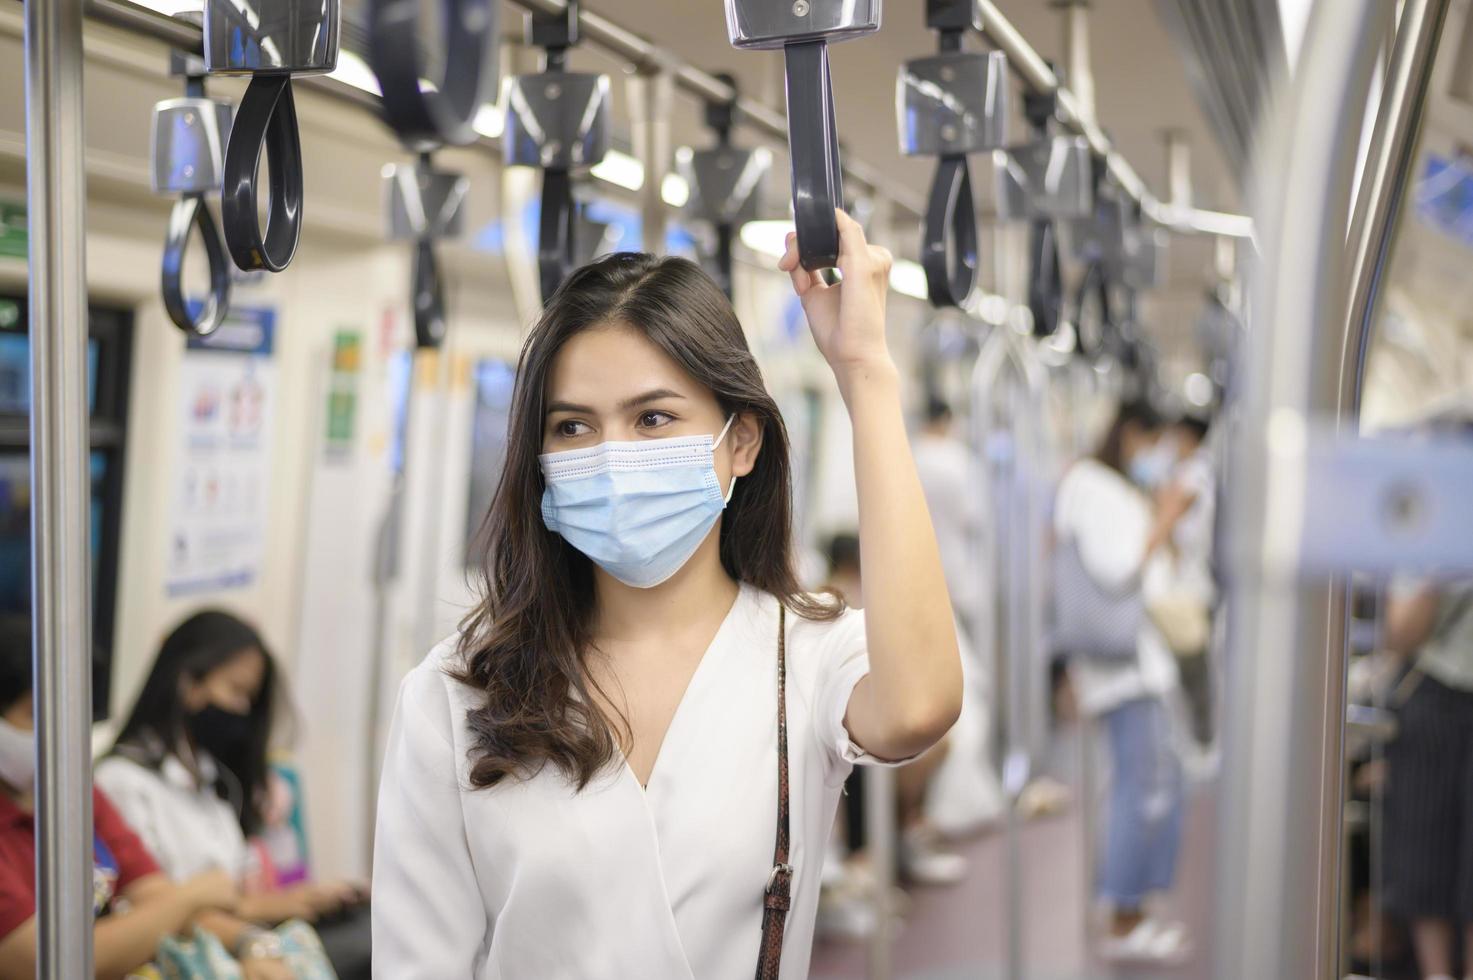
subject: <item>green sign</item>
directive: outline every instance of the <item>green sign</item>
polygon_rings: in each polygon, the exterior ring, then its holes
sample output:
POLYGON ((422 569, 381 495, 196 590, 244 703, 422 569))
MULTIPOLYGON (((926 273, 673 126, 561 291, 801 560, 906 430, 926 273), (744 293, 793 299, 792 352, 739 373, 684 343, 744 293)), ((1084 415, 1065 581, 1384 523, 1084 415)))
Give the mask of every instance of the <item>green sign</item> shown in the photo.
POLYGON ((28 258, 28 240, 25 202, 0 200, 0 255, 24 259, 28 258))
POLYGON ((328 390, 326 441, 326 453, 331 458, 344 458, 352 453, 357 403, 356 396, 357 380, 361 365, 361 335, 353 331, 338 331, 334 338, 332 367, 328 390))

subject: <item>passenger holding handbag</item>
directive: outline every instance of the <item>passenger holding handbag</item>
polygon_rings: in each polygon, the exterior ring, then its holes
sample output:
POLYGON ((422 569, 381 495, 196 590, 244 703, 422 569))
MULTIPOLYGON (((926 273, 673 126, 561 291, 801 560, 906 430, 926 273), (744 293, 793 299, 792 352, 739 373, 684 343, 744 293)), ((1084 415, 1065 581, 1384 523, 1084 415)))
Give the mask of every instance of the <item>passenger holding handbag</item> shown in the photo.
POLYGON ((1148 895, 1169 889, 1174 881, 1182 825, 1182 775, 1171 737, 1167 700, 1179 683, 1174 656, 1147 615, 1148 595, 1166 573, 1161 552, 1173 529, 1173 513, 1158 517, 1145 488, 1158 484, 1171 465, 1168 447, 1159 446, 1160 418, 1147 403, 1132 403, 1121 406, 1096 455, 1074 462, 1059 484, 1054 515, 1054 649, 1068 657, 1081 711, 1106 729, 1111 750, 1113 776, 1098 893, 1112 908, 1109 934, 1101 951, 1106 958, 1119 961, 1178 962, 1191 952, 1183 927, 1150 919, 1143 909, 1148 895))

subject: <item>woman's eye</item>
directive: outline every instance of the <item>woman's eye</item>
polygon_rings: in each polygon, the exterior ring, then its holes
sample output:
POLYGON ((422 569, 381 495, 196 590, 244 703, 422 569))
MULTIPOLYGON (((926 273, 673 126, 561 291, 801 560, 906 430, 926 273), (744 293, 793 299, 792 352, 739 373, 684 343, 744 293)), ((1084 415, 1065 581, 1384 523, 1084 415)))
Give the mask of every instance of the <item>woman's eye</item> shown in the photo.
POLYGON ((586 427, 584 423, 574 420, 563 420, 554 427, 557 435, 564 438, 574 438, 582 434, 586 431, 586 427))
POLYGON ((638 421, 639 428, 651 428, 658 427, 673 421, 673 417, 667 413, 656 411, 651 411, 640 414, 638 421))

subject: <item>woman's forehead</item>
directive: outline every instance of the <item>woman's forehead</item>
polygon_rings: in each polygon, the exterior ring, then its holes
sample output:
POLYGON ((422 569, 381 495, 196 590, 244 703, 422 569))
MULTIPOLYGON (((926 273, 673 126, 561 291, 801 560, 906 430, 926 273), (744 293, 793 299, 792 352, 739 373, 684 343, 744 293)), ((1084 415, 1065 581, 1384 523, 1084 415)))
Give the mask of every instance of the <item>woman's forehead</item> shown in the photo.
POLYGON ((584 329, 567 340, 553 358, 547 376, 545 396, 548 403, 563 401, 595 406, 615 404, 641 392, 664 388, 692 398, 703 391, 701 386, 672 358, 638 329, 622 322, 584 329))

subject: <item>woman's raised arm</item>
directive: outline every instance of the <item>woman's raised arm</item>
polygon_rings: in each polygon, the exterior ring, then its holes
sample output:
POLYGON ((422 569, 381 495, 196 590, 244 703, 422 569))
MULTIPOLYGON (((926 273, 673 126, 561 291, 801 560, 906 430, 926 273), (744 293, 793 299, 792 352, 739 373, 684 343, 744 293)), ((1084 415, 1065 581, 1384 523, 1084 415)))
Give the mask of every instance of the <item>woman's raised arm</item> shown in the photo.
POLYGON ((834 372, 852 422, 859 515, 863 592, 870 673, 855 686, 844 721, 852 738, 870 754, 887 759, 905 758, 925 750, 944 735, 960 714, 962 679, 954 619, 935 537, 904 424, 899 375, 885 340, 886 304, 892 260, 889 251, 868 244, 858 223, 839 211, 841 284, 832 286, 800 267, 793 235, 779 267, 789 273, 806 312, 816 343, 834 372))

